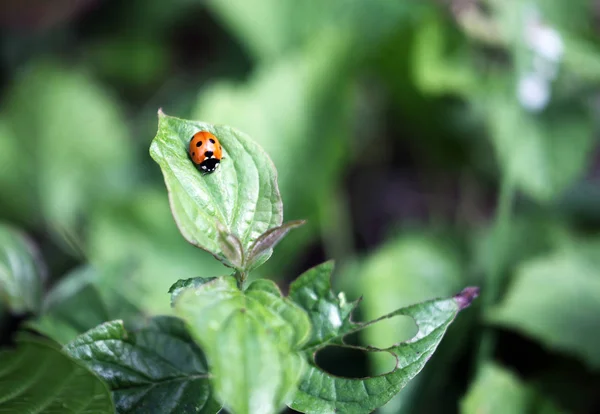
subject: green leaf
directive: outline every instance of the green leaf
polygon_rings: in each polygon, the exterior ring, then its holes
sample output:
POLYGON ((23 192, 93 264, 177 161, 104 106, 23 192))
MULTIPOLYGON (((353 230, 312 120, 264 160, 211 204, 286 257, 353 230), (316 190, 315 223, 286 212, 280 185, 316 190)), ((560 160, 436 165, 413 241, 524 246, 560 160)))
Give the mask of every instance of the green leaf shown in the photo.
POLYGON ((118 413, 197 413, 204 414, 217 413, 221 406, 214 401, 210 387, 209 378, 203 353, 191 339, 181 320, 172 317, 160 316, 151 319, 146 327, 137 331, 127 331, 121 321, 106 322, 78 337, 64 348, 74 358, 83 362, 108 383, 112 392, 118 413))
POLYGON ((228 266, 234 266, 231 260, 226 257, 220 245, 220 233, 224 230, 240 239, 244 251, 247 251, 257 238, 271 228, 282 224, 282 204, 277 183, 277 175, 273 164, 266 153, 246 135, 230 127, 213 125, 170 117, 159 111, 159 125, 157 134, 151 145, 150 152, 153 158, 161 167, 169 193, 172 211, 180 231, 190 243, 211 253, 228 266), (208 130, 218 137, 223 147, 224 158, 219 169, 215 172, 207 175, 202 175, 191 162, 187 153, 187 146, 191 137, 199 130, 208 130))
POLYGON ((48 293, 45 298, 42 314, 39 318, 26 323, 27 326, 40 332, 61 344, 66 344, 82 333, 108 320, 119 318, 132 322, 138 317, 139 311, 131 304, 117 291, 110 289, 103 289, 99 287, 100 282, 107 272, 115 273, 121 277, 128 275, 123 267, 115 268, 100 269, 89 266, 83 266, 76 269, 61 279, 48 293))
POLYGON ((195 288, 200 286, 213 280, 217 279, 217 277, 204 278, 202 277, 197 277, 195 278, 178 280, 175 284, 172 285, 168 292, 171 294, 171 306, 174 307, 175 302, 181 293, 185 291, 189 288, 195 288))
POLYGON ((39 200, 36 205, 53 231, 63 241, 79 243, 81 221, 86 219, 93 208, 109 199, 126 195, 134 176, 132 169, 134 153, 125 122, 119 111, 117 101, 83 71, 65 67, 51 62, 43 62, 23 70, 6 102, 7 119, 22 152, 27 154, 28 165, 35 165, 33 181, 39 200))
POLYGON ((530 260, 521 264, 517 270, 514 280, 502 302, 488 316, 489 320, 496 324, 515 329, 540 341, 550 348, 576 355, 595 369, 600 369, 600 332, 597 328, 600 311, 600 275, 597 256, 598 245, 594 244, 590 246, 578 245, 561 249, 549 255, 530 260))
POLYGON ((310 331, 310 322, 305 312, 287 298, 283 298, 277 286, 272 281, 256 280, 244 291, 238 290, 236 279, 229 275, 208 281, 204 280, 179 283, 179 288, 187 284, 189 288, 177 289, 178 294, 174 299, 174 307, 177 314, 184 318, 192 335, 206 353, 216 395, 229 411, 235 414, 254 413, 275 413, 291 398, 305 367, 305 361, 297 351, 308 338, 310 331))
POLYGON ((508 370, 492 363, 488 363, 482 367, 466 395, 460 403, 460 414, 503 414, 507 413, 516 414, 560 414, 561 412, 553 403, 539 395, 508 370))
POLYGON ((347 302, 343 293, 337 296, 332 292, 329 277, 334 267, 334 261, 329 261, 311 269, 303 274, 291 284, 289 298, 308 311, 312 321, 312 336, 306 346, 310 348, 329 342, 344 332, 349 329, 351 313, 358 303, 347 302))
POLYGON ((547 111, 542 115, 531 115, 521 108, 516 100, 505 96, 503 90, 494 98, 489 115, 492 138, 500 163, 505 174, 511 175, 520 189, 538 201, 546 202, 552 200, 558 196, 583 173, 588 162, 594 143, 592 124, 589 117, 583 113, 571 110, 554 113, 547 111))
POLYGON ((0 350, 0 411, 7 413, 68 413, 110 414, 114 413, 114 408, 107 385, 82 365, 66 356, 49 341, 28 335, 23 335, 17 340, 18 346, 16 350, 0 350))
POLYGON ((21 232, 5 224, 0 223, 0 302, 9 308, 13 312, 19 314, 30 312, 38 313, 41 305, 42 283, 46 273, 38 253, 32 242, 21 232))
POLYGON ((262 234, 253 244, 250 248, 248 253, 247 268, 252 269, 257 267, 266 260, 275 246, 286 236, 288 232, 305 224, 305 220, 298 220, 286 223, 281 226, 273 228, 262 234))
POLYGON ((478 294, 478 288, 467 288, 453 298, 432 300, 400 309, 367 323, 356 323, 351 320, 351 313, 356 304, 348 304, 343 295, 335 296, 330 287, 330 276, 333 266, 330 261, 304 272, 290 287, 290 298, 303 307, 308 312, 313 324, 313 336, 304 349, 310 365, 290 407, 300 412, 309 413, 313 412, 326 413, 342 412, 347 413, 368 413, 385 404, 419 373, 433 353, 444 335, 446 330, 459 311, 467 307, 478 294), (408 341, 397 344, 385 349, 371 347, 363 350, 371 352, 387 352, 396 357, 397 363, 395 368, 387 374, 374 377, 356 379, 339 377, 326 373, 317 366, 314 358, 317 351, 328 345, 335 344, 345 347, 344 337, 350 333, 357 332, 384 319, 390 318, 397 315, 405 315, 413 318, 418 328, 417 334, 408 341))

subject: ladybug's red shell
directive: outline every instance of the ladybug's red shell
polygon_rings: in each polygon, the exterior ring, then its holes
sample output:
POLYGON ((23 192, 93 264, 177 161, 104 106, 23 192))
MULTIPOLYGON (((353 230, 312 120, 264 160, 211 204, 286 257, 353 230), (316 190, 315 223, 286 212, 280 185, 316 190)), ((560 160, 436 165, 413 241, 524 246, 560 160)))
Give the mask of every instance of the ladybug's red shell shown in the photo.
POLYGON ((205 173, 211 173, 218 167, 222 158, 222 147, 215 135, 207 131, 198 131, 191 139, 189 145, 189 154, 192 161, 198 169, 205 173))

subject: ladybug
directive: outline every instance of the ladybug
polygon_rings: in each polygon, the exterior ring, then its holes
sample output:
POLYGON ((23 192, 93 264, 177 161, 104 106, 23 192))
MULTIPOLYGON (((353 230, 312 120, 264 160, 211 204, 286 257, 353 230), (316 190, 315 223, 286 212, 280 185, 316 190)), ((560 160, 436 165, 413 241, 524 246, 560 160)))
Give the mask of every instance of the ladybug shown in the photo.
POLYGON ((222 158, 222 147, 215 135, 207 131, 199 131, 192 136, 189 145, 189 154, 192 161, 199 170, 206 174, 214 172, 219 165, 222 158))

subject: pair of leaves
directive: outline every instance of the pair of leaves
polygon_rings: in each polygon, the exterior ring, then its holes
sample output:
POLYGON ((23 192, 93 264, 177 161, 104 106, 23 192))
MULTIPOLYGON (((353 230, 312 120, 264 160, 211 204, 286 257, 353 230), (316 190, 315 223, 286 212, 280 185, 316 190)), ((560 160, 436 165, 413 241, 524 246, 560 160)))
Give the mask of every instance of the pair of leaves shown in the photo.
POLYGON ((270 257, 273 247, 281 241, 287 234, 292 229, 302 226, 306 222, 303 220, 297 220, 272 228, 261 235, 250 245, 246 253, 240 241, 234 234, 229 233, 222 229, 219 234, 219 246, 224 255, 228 260, 231 266, 241 271, 251 270, 263 263, 270 257))
POLYGON ((19 314, 30 312, 37 313, 41 309, 42 284, 45 274, 45 270, 36 249, 31 241, 23 234, 10 226, 0 223, 0 304, 9 308, 12 312, 19 314))
POLYGON ((78 337, 65 347, 65 351, 78 360, 84 363, 107 383, 112 391, 116 408, 119 413, 189 413, 212 414, 217 413, 221 407, 212 397, 205 359, 203 353, 191 339, 181 320, 171 317, 154 317, 144 328, 134 332, 126 330, 121 321, 106 322, 78 337))
POLYGON ((104 383, 81 364, 74 361, 62 352, 50 341, 23 334, 17 341, 17 348, 13 350, 0 350, 0 411, 8 413, 23 413, 27 412, 46 413, 65 412, 86 414, 113 413, 114 409, 109 390, 104 383))
POLYGON ((292 228, 302 223, 295 222, 282 226, 282 203, 277 184, 277 173, 267 154, 246 135, 228 126, 215 126, 201 122, 189 121, 167 116, 159 111, 159 123, 157 135, 150 148, 150 153, 162 170, 168 190, 172 213, 182 234, 190 243, 207 251, 228 266, 244 271, 249 271, 257 267, 270 257, 274 245, 292 228), (191 137, 200 130, 208 131, 217 136, 223 148, 223 158, 220 169, 209 175, 200 174, 188 157, 187 146, 191 137))
POLYGON ((173 291, 173 305, 176 313, 184 319, 192 335, 206 353, 209 362, 216 396, 233 413, 275 413, 290 399, 305 368, 304 358, 296 351, 307 341, 310 331, 310 322, 305 312, 288 299, 283 297, 275 284, 266 280, 256 280, 244 291, 239 290, 236 279, 230 276, 225 276, 208 280, 192 279, 178 283, 173 291))

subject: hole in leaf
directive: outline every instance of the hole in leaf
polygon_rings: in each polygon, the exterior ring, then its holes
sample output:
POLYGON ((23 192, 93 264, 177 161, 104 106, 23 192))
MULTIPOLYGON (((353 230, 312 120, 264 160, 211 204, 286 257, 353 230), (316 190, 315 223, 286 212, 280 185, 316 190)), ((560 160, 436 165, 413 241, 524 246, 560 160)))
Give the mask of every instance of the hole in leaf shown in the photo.
POLYGON ((396 365, 396 358, 391 354, 387 352, 371 352, 358 348, 352 348, 340 346, 328 346, 316 352, 315 360, 318 367, 330 374, 335 376, 349 378, 364 378, 370 375, 376 375, 386 373, 392 371, 396 365), (382 354, 378 358, 382 363, 378 366, 382 369, 375 372, 370 368, 370 359, 374 356, 371 354, 382 354))
POLYGON ((367 327, 360 331, 361 337, 361 343, 366 346, 371 346, 382 349, 388 348, 397 344, 411 339, 417 334, 418 330, 417 326, 412 318, 404 315, 398 315, 391 318, 385 319, 367 327))

